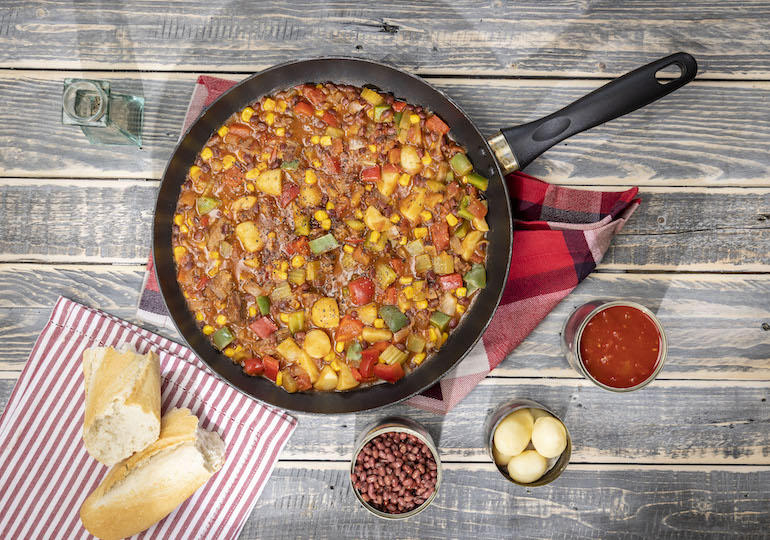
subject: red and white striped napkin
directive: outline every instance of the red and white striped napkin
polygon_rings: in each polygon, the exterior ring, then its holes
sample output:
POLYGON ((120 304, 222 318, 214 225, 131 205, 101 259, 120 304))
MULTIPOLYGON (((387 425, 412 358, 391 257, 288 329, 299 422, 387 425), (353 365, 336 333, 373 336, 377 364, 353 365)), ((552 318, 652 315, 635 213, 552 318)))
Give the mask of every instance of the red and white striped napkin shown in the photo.
MULTIPOLYGON (((605 192, 569 189, 548 184, 523 173, 514 173, 506 177, 515 218, 514 245, 508 283, 498 310, 482 339, 467 356, 436 385, 408 401, 411 405, 440 414, 445 414, 461 401, 493 369, 524 340, 558 303, 566 297, 600 262, 614 237, 621 229, 639 205, 636 187, 622 192, 605 192)), ((155 279, 151 256, 137 312, 139 318, 157 325, 173 328, 155 279)), ((184 124, 184 131, 196 119, 202 110, 237 82, 201 75, 197 80, 184 124)))
POLYGON ((152 349, 160 356, 162 384, 162 412, 178 407, 187 407, 200 418, 202 427, 218 432, 226 444, 226 460, 223 468, 190 498, 163 520, 135 538, 191 539, 232 539, 238 536, 272 471, 277 458, 296 426, 296 420, 282 411, 265 406, 247 397, 212 375, 188 348, 97 310, 86 307, 65 298, 59 298, 48 323, 40 335, 0 419, 0 538, 45 538, 80 539, 93 538, 83 527, 79 518, 80 506, 108 472, 108 468, 91 458, 82 444, 84 405, 82 352, 92 346, 132 347, 143 354, 152 349))

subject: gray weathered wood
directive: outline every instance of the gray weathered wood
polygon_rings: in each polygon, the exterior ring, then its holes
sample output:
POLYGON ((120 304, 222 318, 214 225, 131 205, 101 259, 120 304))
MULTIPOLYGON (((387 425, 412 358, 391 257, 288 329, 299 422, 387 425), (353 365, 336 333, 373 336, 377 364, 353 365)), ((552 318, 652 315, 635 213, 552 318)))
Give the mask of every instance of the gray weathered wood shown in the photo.
MULTIPOLYGON (((559 333, 564 320, 575 306, 597 297, 620 297, 642 302, 656 311, 667 330, 670 344, 669 361, 659 377, 663 379, 697 379, 770 380, 770 332, 763 330, 763 323, 770 322, 770 308, 766 300, 770 295, 770 277, 745 275, 700 275, 595 273, 585 280, 492 374, 499 377, 579 377, 566 363, 560 350, 559 333)), ((62 295, 147 327, 152 327, 135 319, 135 308, 144 271, 144 267, 17 265, 0 265, 0 340, 4 345, 0 350, 0 370, 19 371, 48 317, 56 297, 62 295)), ((179 338, 174 331, 162 330, 166 336, 179 338)))
POLYGON ((443 482, 433 506, 407 520, 387 521, 376 518, 359 506, 348 484, 346 463, 279 462, 243 531, 242 538, 406 538, 476 538, 480 539, 521 538, 702 538, 706 535, 722 538, 761 539, 770 523, 770 493, 766 488, 770 475, 768 467, 676 467, 571 465, 558 480, 547 486, 528 489, 508 483, 491 465, 445 464, 443 482))
MULTIPOLYGON (((142 264, 146 262, 151 243, 152 216, 158 183, 126 180, 92 181, 15 179, 0 181, 0 215, 5 215, 0 243, 0 261, 72 262, 142 264)), ((767 271, 770 266, 770 188, 731 188, 708 190, 701 188, 649 188, 642 191, 643 204, 612 244, 600 268, 607 270, 767 271)))
MULTIPOLYGON (((582 379, 517 379, 486 378, 446 416, 425 412, 405 404, 390 406, 386 410, 337 415, 295 414, 300 423, 289 444, 281 455, 282 459, 313 460, 348 460, 356 438, 366 425, 387 415, 406 415, 422 423, 431 433, 446 460, 484 463, 488 459, 484 445, 484 419, 488 413, 510 399, 520 397, 532 399, 550 408, 562 419, 570 432, 573 444, 571 463, 614 463, 770 465, 770 389, 766 381, 656 381, 641 391, 628 395, 605 391, 582 379)), ((0 387, 13 385, 14 379, 0 379, 0 387)))
POLYGON ((466 5, 436 1, 365 3, 346 1, 251 2, 204 3, 189 1, 162 3, 135 0, 114 4, 94 6, 40 0, 7 2, 0 25, 0 67, 87 68, 92 69, 253 71, 288 60, 315 55, 356 55, 394 63, 423 73, 592 76, 623 73, 673 51, 686 50, 698 56, 703 76, 722 78, 761 78, 770 76, 770 34, 765 23, 770 12, 766 2, 622 2, 618 0, 594 3, 551 1, 503 2, 484 1, 466 5))
MULTIPOLYGON (((550 182, 580 184, 675 186, 715 185, 770 186, 770 111, 756 105, 767 100, 770 83, 696 83, 641 111, 585 133, 555 147, 530 166, 526 171, 550 182)), ((141 93, 146 99, 144 148, 91 146, 77 127, 60 124, 60 100, 63 79, 82 73, 0 71, 0 93, 16 105, 0 109, 0 176, 53 177, 160 178, 179 135, 196 76, 192 74, 144 74, 140 79, 134 73, 86 73, 87 77, 111 80, 116 91, 141 93), (28 110, 42 111, 31 119, 28 110)), ((602 81, 552 81, 431 79, 459 103, 488 137, 505 125, 515 125, 555 111, 599 86, 602 81)))

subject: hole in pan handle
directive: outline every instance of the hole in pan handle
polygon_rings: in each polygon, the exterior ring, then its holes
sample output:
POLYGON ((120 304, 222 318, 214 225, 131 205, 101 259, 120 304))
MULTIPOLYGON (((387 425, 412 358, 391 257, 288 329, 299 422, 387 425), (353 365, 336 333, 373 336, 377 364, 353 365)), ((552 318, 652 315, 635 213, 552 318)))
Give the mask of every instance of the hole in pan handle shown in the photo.
POLYGON ((506 174, 524 168, 545 151, 566 138, 634 111, 667 95, 693 80, 697 72, 697 62, 690 54, 678 52, 637 69, 610 82, 553 114, 523 125, 503 129, 488 141, 506 174), (676 65, 682 73, 672 80, 657 80, 656 73, 670 66, 676 65))

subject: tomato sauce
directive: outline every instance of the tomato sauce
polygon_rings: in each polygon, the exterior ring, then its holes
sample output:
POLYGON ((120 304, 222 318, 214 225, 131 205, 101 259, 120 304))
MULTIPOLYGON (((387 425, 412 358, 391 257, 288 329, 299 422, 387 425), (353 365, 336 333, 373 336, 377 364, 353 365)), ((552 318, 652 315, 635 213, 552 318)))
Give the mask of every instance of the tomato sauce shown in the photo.
POLYGON ((651 377, 659 363, 661 344, 661 335, 656 325, 650 317, 636 308, 625 306, 614 306, 603 310, 592 317, 583 330, 580 342, 580 353, 584 367, 600 383, 615 388, 629 388, 639 385, 651 377))

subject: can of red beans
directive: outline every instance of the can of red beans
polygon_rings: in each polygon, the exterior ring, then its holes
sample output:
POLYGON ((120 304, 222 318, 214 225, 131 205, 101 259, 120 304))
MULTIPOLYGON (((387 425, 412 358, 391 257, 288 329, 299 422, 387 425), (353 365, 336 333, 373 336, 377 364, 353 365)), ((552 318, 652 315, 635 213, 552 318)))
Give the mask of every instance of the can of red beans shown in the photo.
POLYGON ((358 438, 351 463, 350 476, 352 490, 359 502, 374 515, 386 519, 402 519, 410 517, 424 510, 436 497, 442 479, 442 469, 438 451, 430 435, 422 425, 410 419, 402 417, 388 417, 367 426, 358 438))

